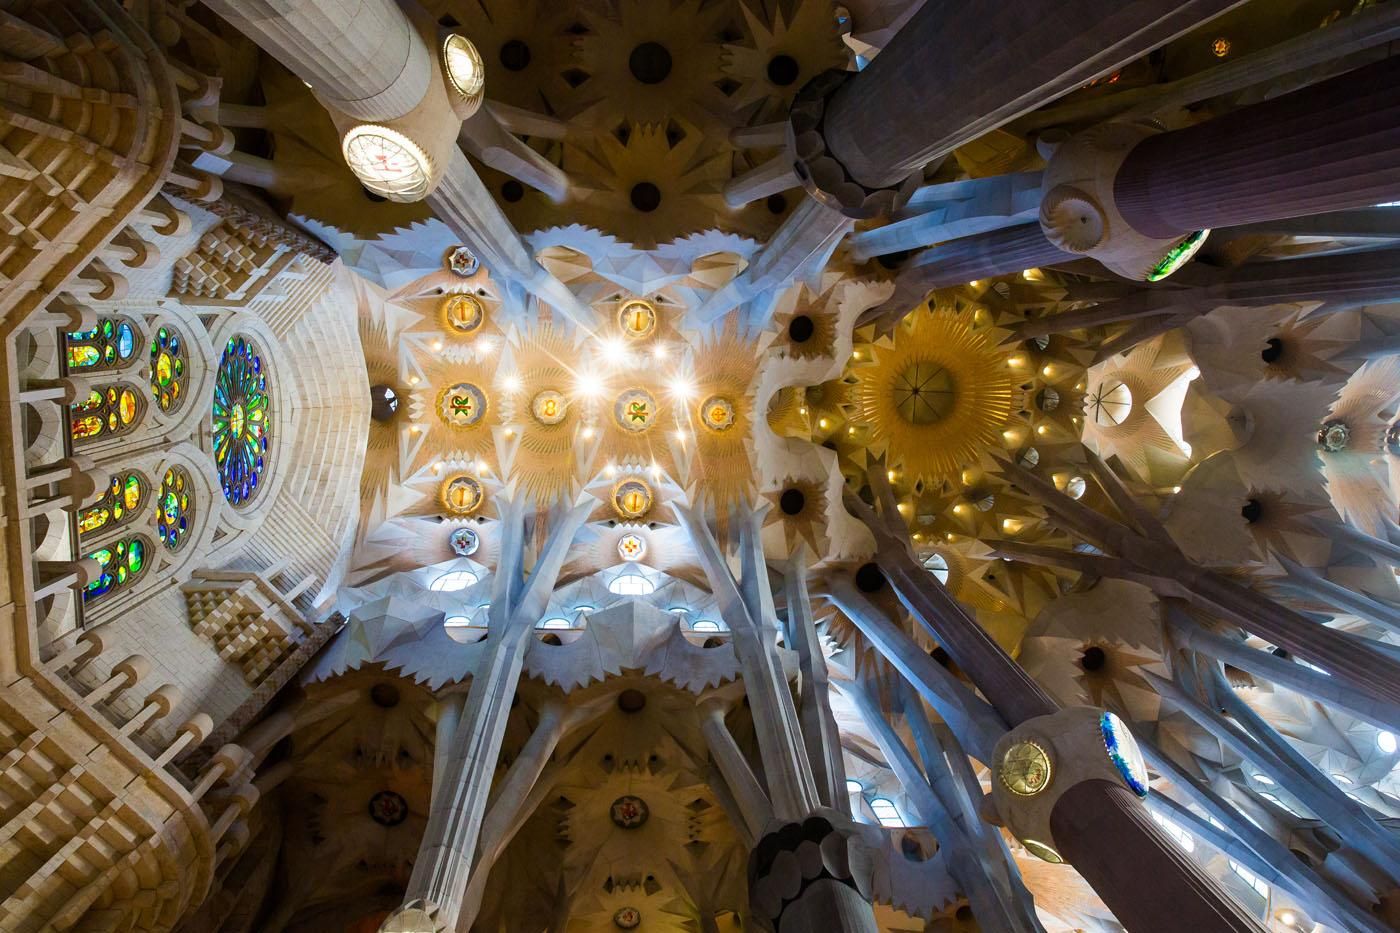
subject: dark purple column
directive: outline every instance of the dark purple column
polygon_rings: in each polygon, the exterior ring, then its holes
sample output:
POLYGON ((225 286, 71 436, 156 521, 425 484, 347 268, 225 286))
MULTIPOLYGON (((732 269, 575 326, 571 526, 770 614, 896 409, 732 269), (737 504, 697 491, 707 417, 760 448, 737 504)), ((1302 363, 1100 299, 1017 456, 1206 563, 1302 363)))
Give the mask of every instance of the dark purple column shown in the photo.
POLYGON ((952 660, 963 670, 1007 723, 1014 726, 1033 718, 1054 713, 1059 706, 1043 689, 947 591, 945 587, 905 551, 894 554, 880 554, 879 566, 900 600, 918 622, 936 638, 952 660))
POLYGON ((1400 56, 1395 56, 1272 100, 1245 107, 1209 122, 1148 138, 1134 148, 1120 168, 1114 183, 1114 199, 1124 219, 1137 231, 1149 237, 1168 238, 1199 229, 1238 225, 1367 206, 1400 199, 1400 56))
POLYGON ((964 0, 928 0, 871 63, 833 94, 827 109, 824 133, 827 148, 857 182, 873 189, 893 185, 951 150, 1145 53, 1237 4, 1239 0, 1009 0, 995 3, 971 3, 964 0))
POLYGON ((1090 780, 1074 785, 1058 800, 1051 815, 1051 829, 1060 855, 1086 879, 1125 928, 1136 933, 1179 931, 1230 933, 1234 931, 1263 931, 1264 927, 1205 873, 1200 864, 1158 830, 1147 809, 1127 788, 1104 780, 1090 780))

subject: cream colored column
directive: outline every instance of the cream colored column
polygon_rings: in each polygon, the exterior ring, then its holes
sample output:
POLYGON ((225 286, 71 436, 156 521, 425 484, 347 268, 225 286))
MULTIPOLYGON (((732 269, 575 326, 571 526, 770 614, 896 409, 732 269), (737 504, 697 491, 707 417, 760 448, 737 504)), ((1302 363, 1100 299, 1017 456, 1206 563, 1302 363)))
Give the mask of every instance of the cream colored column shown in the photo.
POLYGON ((205 0, 209 7, 310 85, 324 101, 349 116, 368 121, 391 120, 416 108, 427 92, 432 73, 430 52, 401 9, 391 0, 205 0))

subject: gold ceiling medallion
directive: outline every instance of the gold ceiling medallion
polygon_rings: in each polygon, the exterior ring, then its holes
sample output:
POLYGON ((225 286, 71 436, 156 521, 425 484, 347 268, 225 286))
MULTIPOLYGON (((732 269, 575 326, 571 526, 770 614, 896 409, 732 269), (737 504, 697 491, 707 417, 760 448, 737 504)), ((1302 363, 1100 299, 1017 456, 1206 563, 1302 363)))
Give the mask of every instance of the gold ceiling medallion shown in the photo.
POLYGON ((956 398, 956 386, 948 369, 935 362, 917 360, 895 378, 893 386, 894 401, 900 416, 913 425, 930 425, 942 420, 952 411, 956 398))
POLYGON ((651 508, 653 501, 653 495, 649 486, 641 480, 629 479, 618 483, 613 490, 613 505, 618 514, 624 519, 635 520, 644 516, 651 508))
POLYGON ((614 405, 614 418, 619 427, 630 433, 641 433, 647 431, 654 423, 659 412, 656 400, 647 390, 640 388, 632 388, 619 395, 614 405))
POLYGON ((732 427, 736 418, 735 408, 732 402, 725 397, 716 395, 708 398, 701 404, 699 411, 702 424, 711 431, 722 432, 732 427))
POLYGON ((1052 778, 1052 765, 1048 754, 1042 746, 1032 741, 1023 741, 1014 744, 1005 752, 999 770, 999 776, 1002 782, 1012 793, 1022 796, 1034 796, 1047 788, 1052 778))
POLYGON ((568 407, 568 400, 560 392, 553 390, 544 390, 537 394, 531 402, 531 412, 536 421, 545 426, 556 426, 566 418, 568 407))
POLYGON ((642 339, 648 337, 655 331, 658 320, 656 310, 650 302, 640 299, 626 301, 621 307, 618 314, 619 326, 625 336, 632 339, 642 339))
POLYGON ((443 485, 440 496, 443 506, 448 512, 458 515, 467 515, 476 511, 484 500, 484 491, 479 481, 470 475, 462 474, 448 479, 443 485))
POLYGON ((454 334, 464 336, 472 334, 479 329, 484 322, 485 312, 483 304, 476 296, 467 294, 452 294, 444 298, 440 307, 444 327, 454 334))
MULTIPOLYGON (((869 347, 869 360, 847 370, 857 380, 858 420, 868 448, 876 455, 885 455, 890 469, 902 469, 910 479, 932 482, 958 474, 964 466, 977 462, 983 451, 1003 445, 1002 431, 1011 415, 1012 385, 1005 354, 998 346, 1005 332, 992 328, 975 328, 973 313, 941 309, 911 313, 889 341, 879 340, 869 347)), ((867 356, 864 347, 852 355, 867 356)))
POLYGON ((487 400, 481 389, 470 383, 459 383, 448 387, 438 396, 438 412, 443 421, 454 428, 465 429, 475 428, 485 416, 487 408, 487 400))

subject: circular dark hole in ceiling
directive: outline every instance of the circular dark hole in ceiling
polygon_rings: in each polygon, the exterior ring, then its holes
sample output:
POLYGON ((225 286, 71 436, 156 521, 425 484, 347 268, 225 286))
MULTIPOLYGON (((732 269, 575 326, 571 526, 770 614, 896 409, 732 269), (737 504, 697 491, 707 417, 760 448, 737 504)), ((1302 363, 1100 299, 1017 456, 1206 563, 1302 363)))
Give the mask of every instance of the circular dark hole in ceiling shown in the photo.
POLYGON ((956 919, 963 923, 970 922, 973 918, 973 912, 969 905, 963 905, 956 909, 955 915, 956 919))
POLYGON ((626 689, 619 694, 617 704, 620 710, 627 713, 636 713, 643 709, 647 702, 645 694, 635 689, 626 689))
POLYGON ((947 668, 951 665, 951 658, 946 649, 940 645, 930 650, 929 655, 932 659, 942 667, 947 668))
POLYGON ((386 683, 381 683, 371 686, 370 697, 373 703, 382 708, 394 708, 400 701, 400 692, 396 686, 386 683))
POLYGON ((524 187, 518 180, 511 179, 504 182, 501 187, 501 195, 504 200, 510 203, 514 203, 520 201, 523 197, 525 192, 524 187))
POLYGON ((1103 648, 1098 646, 1091 646, 1084 649, 1081 655, 1080 664, 1084 670, 1094 672, 1102 669, 1106 662, 1106 654, 1103 648))
POLYGON ((1283 353, 1283 343, 1281 339, 1277 337, 1272 337, 1267 340, 1266 347, 1261 353, 1261 357, 1263 361, 1270 364, 1276 363, 1281 357, 1283 353))
POLYGON ((371 387, 371 417, 378 422, 386 422, 392 419, 398 408, 399 400, 394 390, 386 385, 378 384, 371 387))
POLYGON ((812 338, 815 332, 815 326, 813 321, 808 315, 798 315, 791 320, 788 329, 789 338, 796 343, 802 343, 812 338))
POLYGON ((512 39, 503 44, 500 50, 500 61, 505 68, 510 71, 523 71, 531 62, 531 53, 529 47, 524 41, 517 39, 512 39))
POLYGON ((1263 516, 1263 508, 1261 503, 1256 499, 1249 499, 1241 508, 1240 512, 1242 517, 1250 524, 1256 523, 1263 516))
POLYGON ((631 52, 628 62, 629 69, 634 78, 643 84, 658 84, 665 80, 671 72, 673 63, 671 55, 665 47, 653 40, 637 45, 631 52))
POLYGON ((799 489, 791 488, 783 491, 779 499, 779 504, 782 511, 789 516, 794 516, 800 514, 805 506, 805 496, 799 489))
POLYGON ((562 646, 562 641, 558 635, 552 632, 550 632, 541 636, 541 641, 546 644, 553 646, 562 646))
POLYGON ((661 192, 655 184, 648 182, 640 182, 633 186, 630 193, 630 200, 635 209, 642 212, 650 212, 656 210, 661 202, 661 192))
POLYGON ((774 85, 787 87, 797 80, 800 70, 798 62, 791 56, 784 54, 772 56, 767 66, 767 77, 774 85))
POLYGON ((885 578, 879 567, 873 563, 866 563, 855 572, 855 581, 859 590, 865 593, 873 593, 882 589, 885 584, 885 578))
POLYGON ((770 213, 777 215, 783 213, 787 207, 787 199, 783 194, 778 193, 769 196, 766 200, 766 206, 770 213))

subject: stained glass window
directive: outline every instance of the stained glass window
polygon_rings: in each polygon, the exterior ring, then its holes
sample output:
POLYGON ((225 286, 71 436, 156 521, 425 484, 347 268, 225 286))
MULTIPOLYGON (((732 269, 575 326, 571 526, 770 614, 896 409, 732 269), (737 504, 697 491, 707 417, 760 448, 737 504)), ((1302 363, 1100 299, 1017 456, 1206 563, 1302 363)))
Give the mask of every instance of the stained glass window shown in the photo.
POLYGON ((170 328, 160 326, 152 340, 150 352, 150 386, 153 398, 162 411, 169 412, 178 408, 184 391, 185 357, 184 345, 179 335, 170 328))
POLYGON ((255 345, 242 336, 230 340, 223 352, 216 376, 212 409, 213 452, 224 495, 233 506, 243 506, 255 496, 264 476, 269 457, 270 400, 266 371, 255 345))
POLYGON ((182 467, 172 467, 164 474, 157 503, 157 529, 162 541, 169 550, 177 550, 185 541, 193 516, 192 484, 188 473, 182 467))
POLYGON ((81 510, 78 516, 78 525, 80 536, 92 535, 104 529, 112 528, 130 521, 137 513, 145 497, 146 484, 139 474, 132 472, 112 475, 109 485, 96 503, 81 510))
POLYGON ((134 386, 122 383, 93 387, 86 397, 70 405, 70 429, 73 440, 77 442, 85 442, 96 438, 120 435, 132 430, 139 422, 144 410, 144 403, 134 386))
POLYGON ((146 570, 149 541, 141 536, 134 536, 116 542, 106 547, 93 551, 86 556, 96 561, 100 568, 100 575, 85 586, 82 595, 84 605, 90 604, 112 592, 132 584, 146 570))
POLYGON ((99 318, 95 327, 87 331, 68 332, 65 336, 65 349, 68 372, 78 372, 120 368, 133 360, 138 344, 138 334, 133 324, 124 318, 99 318))

